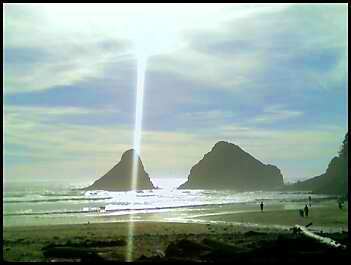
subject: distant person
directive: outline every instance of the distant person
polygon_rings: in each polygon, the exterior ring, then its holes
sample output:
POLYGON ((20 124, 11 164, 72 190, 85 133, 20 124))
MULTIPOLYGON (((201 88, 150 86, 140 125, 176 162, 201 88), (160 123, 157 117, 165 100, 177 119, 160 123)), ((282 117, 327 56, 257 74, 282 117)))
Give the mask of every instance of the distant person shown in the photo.
POLYGON ((312 201, 312 200, 311 196, 308 197, 309 203, 309 207, 311 207, 312 201))
POLYGON ((299 209, 299 213, 300 217, 304 217, 304 210, 303 209, 299 209))
POLYGON ((343 208, 343 204, 340 200, 338 203, 338 206, 341 211, 343 208))
POLYGON ((306 204, 304 208, 304 214, 307 218, 308 216, 309 210, 307 204, 306 204))
POLYGON ((343 203, 344 203, 341 197, 340 199, 339 197, 338 202, 338 206, 341 211, 343 208, 343 203))
POLYGON ((263 208, 264 206, 263 201, 261 201, 260 206, 261 212, 263 212, 263 208))

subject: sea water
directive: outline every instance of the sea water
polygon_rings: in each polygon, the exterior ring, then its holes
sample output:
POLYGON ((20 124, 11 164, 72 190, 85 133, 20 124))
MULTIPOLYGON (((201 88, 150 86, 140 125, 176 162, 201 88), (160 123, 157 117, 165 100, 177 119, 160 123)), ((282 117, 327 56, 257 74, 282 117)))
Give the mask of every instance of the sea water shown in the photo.
MULTIPOLYGON (((114 221, 126 221, 131 214, 136 216, 135 220, 142 220, 151 214, 159 221, 180 221, 179 216, 188 217, 195 212, 208 206, 216 209, 226 205, 226 209, 239 204, 244 204, 248 206, 256 204, 263 200, 266 205, 279 203, 304 205, 309 197, 308 192, 283 192, 279 191, 271 192, 264 191, 244 192, 238 192, 230 190, 177 190, 175 186, 164 186, 159 189, 138 191, 112 192, 99 190, 93 191, 83 191, 78 189, 88 185, 85 183, 72 185, 48 182, 40 182, 36 183, 5 183, 3 193, 3 226, 46 225, 114 221)), ((325 195, 313 195, 313 200, 326 199, 331 196, 325 195)), ((179 180, 168 180, 178 184, 179 180)))

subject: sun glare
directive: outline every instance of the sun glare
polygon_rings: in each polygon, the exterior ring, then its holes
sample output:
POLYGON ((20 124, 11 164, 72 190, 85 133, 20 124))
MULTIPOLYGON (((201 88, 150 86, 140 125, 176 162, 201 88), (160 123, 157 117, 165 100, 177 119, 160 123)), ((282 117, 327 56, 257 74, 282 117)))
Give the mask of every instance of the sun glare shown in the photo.
MULTIPOLYGON (((140 156, 141 142, 142 129, 143 107, 144 90, 145 82, 146 62, 146 58, 144 54, 139 54, 137 58, 137 68, 136 105, 135 121, 134 134, 133 149, 135 150, 133 159, 132 172, 131 190, 134 191, 137 189, 138 165, 138 157, 140 156)), ((133 237, 134 231, 133 214, 130 214, 129 219, 128 234, 128 238, 126 258, 127 261, 132 261, 133 255, 133 237)), ((133 196, 136 196, 135 192, 133 196)))

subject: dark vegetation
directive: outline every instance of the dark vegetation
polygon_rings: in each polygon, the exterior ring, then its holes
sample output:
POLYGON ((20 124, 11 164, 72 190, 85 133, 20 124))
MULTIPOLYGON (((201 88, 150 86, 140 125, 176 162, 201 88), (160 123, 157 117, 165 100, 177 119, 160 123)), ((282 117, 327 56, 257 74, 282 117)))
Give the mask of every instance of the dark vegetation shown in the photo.
POLYGON ((347 197, 348 191, 348 132, 344 139, 338 154, 338 156, 334 157, 330 162, 325 173, 319 176, 314 177, 305 181, 302 181, 292 185, 287 186, 288 189, 293 190, 308 190, 314 193, 333 194, 339 195, 347 197))

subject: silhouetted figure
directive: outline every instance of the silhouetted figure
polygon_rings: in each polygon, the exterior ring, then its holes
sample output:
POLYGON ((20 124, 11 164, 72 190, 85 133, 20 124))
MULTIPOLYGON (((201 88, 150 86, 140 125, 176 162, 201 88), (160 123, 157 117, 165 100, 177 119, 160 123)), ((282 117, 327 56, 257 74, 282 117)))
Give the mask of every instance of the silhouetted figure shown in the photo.
POLYGON ((304 217, 304 210, 303 209, 299 209, 299 213, 300 217, 304 217))
POLYGON ((338 206, 341 211, 343 208, 343 203, 344 203, 341 197, 340 199, 339 197, 338 202, 338 206))
POLYGON ((306 204, 304 208, 304 214, 307 218, 308 216, 308 214, 309 210, 307 204, 306 204))
POLYGON ((339 201, 338 204, 339 209, 342 210, 343 209, 343 205, 342 202, 339 201))
POLYGON ((311 207, 312 200, 311 196, 308 197, 309 203, 309 207, 311 207))
POLYGON ((262 200, 260 204, 261 212, 263 212, 263 207, 264 205, 262 200))

